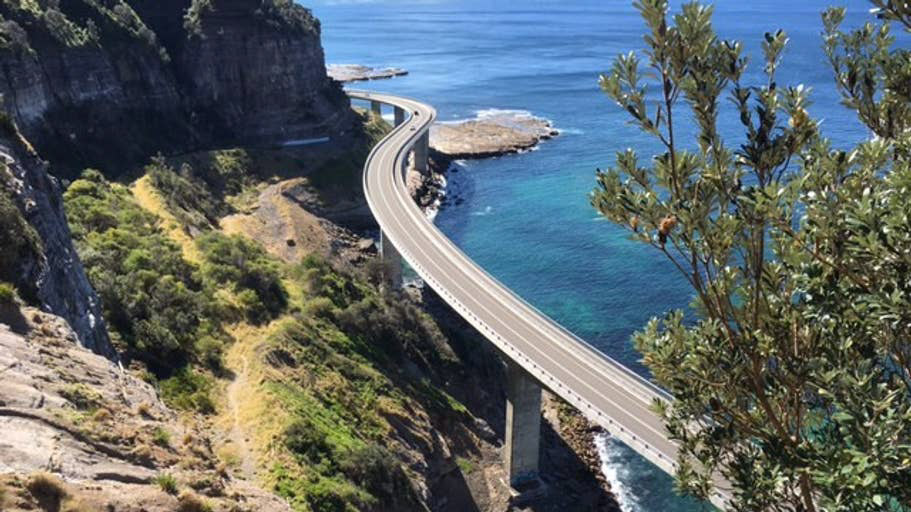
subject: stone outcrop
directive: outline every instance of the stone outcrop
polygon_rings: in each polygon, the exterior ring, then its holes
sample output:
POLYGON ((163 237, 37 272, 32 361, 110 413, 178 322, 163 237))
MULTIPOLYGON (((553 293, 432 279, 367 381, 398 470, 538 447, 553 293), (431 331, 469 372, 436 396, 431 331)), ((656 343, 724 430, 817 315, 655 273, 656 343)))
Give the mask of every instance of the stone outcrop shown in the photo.
POLYGON ((53 7, 28 9, 15 2, 0 2, 0 38, 7 40, 0 50, 0 87, 5 107, 41 155, 55 164, 57 172, 70 176, 87 166, 98 167, 108 175, 119 174, 158 152, 169 153, 236 145, 275 145, 286 140, 328 136, 341 137, 355 127, 355 118, 340 85, 326 76, 318 22, 307 9, 281 0, 193 0, 132 0, 126 3, 70 0, 53 7))
POLYGON ((0 193, 12 208, 2 213, 4 223, 20 219, 24 222, 19 233, 4 224, 0 239, 5 247, 0 249, 7 252, 14 243, 23 247, 0 268, 0 281, 12 282, 25 299, 67 320, 85 346, 101 354, 112 357, 114 352, 107 335, 99 301, 87 278, 72 242, 57 181, 48 174, 47 167, 16 134, 11 126, 0 142, 0 158, 4 162, 0 169, 0 193))
POLYGON ((327 72, 330 77, 339 82, 351 82, 384 79, 407 75, 408 71, 404 69, 392 67, 380 68, 361 65, 349 64, 331 64, 327 66, 327 72))
POLYGON ((533 148, 541 141, 552 138, 559 133, 548 120, 520 111, 496 111, 471 120, 454 122, 435 123, 431 128, 430 141, 431 149, 453 159, 461 159, 484 158, 519 152, 533 148))
POLYGON ((372 239, 361 238, 350 231, 313 213, 303 206, 312 197, 304 178, 293 178, 270 185, 263 190, 249 213, 236 213, 220 219, 220 228, 228 234, 241 234, 257 242, 271 254, 288 263, 296 263, 306 256, 313 254, 323 258, 339 257, 344 261, 355 263, 362 262, 366 256, 375 252, 372 239))
POLYGON ((179 506, 191 492, 196 502, 208 504, 218 510, 230 510, 290 512, 291 508, 281 500, 218 467, 206 426, 179 416, 159 400, 154 386, 121 371, 116 364, 79 346, 66 321, 31 308, 24 308, 25 334, 13 333, 0 323, 0 433, 0 491, 5 491, 3 510, 110 510, 145 510, 151 512, 194 510, 179 506), (48 496, 53 490, 59 499, 82 507, 34 507, 48 496), (160 479, 163 474, 172 476, 175 488, 169 490, 160 479), (28 482, 37 478, 45 479, 44 491, 28 482))

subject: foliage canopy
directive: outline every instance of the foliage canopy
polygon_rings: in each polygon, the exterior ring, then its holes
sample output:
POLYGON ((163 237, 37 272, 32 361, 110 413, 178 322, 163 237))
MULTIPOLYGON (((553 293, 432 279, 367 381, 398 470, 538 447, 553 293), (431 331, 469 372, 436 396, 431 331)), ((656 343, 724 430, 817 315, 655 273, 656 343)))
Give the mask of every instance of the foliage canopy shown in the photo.
POLYGON ((680 443, 677 478, 680 490, 706 499, 711 493, 713 475, 721 475, 733 488, 732 510, 878 510, 911 505, 911 227, 908 216, 911 199, 911 57, 906 49, 894 49, 890 23, 898 22, 911 30, 911 12, 904 1, 874 0, 874 13, 883 21, 841 32, 844 8, 823 12, 824 47, 844 102, 876 136, 849 151, 833 149, 807 111, 809 90, 801 86, 783 87, 775 78, 788 37, 782 31, 766 33, 762 42, 766 80, 756 85, 745 84, 741 42, 720 40, 711 28, 712 7, 689 2, 671 20, 665 0, 643 0, 635 4, 647 26, 645 59, 634 53, 620 56, 601 78, 602 90, 631 116, 632 123, 658 140, 663 150, 649 162, 643 162, 632 149, 618 153, 614 165, 599 174, 591 203, 602 215, 629 230, 633 238, 661 252, 693 287, 697 319, 689 322, 680 310, 652 320, 633 340, 657 381, 675 396, 674 402, 656 405, 672 437, 680 443), (720 102, 729 97, 745 134, 740 145, 730 145, 718 130, 720 102), (680 116, 696 121, 698 136, 692 145, 680 141, 680 116))

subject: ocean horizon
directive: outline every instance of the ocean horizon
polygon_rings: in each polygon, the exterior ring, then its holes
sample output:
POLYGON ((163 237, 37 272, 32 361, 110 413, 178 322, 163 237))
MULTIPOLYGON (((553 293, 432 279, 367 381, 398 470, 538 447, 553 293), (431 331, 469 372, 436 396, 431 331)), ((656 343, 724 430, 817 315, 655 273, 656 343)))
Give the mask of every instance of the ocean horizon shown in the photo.
MULTIPOLYGON (((319 1, 309 5, 321 20, 326 63, 406 68, 408 76, 360 84, 356 87, 415 97, 436 107, 442 121, 476 118, 498 111, 520 111, 549 119, 561 134, 529 152, 490 159, 458 162, 447 178, 450 201, 436 216, 435 223, 471 258, 529 302, 592 345, 644 376, 649 376, 629 338, 651 318, 675 309, 686 309, 691 297, 690 288, 661 255, 627 238, 625 232, 600 218, 589 204, 596 169, 611 165, 615 152, 632 146, 646 159, 659 149, 627 121, 627 116, 598 89, 598 77, 618 54, 641 49, 644 26, 630 1, 521 2, 456 0, 433 2, 319 1)), ((761 43, 764 31, 785 30, 790 38, 777 81, 779 85, 803 85, 812 88, 810 112, 836 147, 848 147, 870 136, 851 111, 840 105, 831 70, 823 64, 820 11, 833 4, 848 8, 847 27, 869 20, 866 0, 788 2, 777 0, 751 2, 715 1, 714 27, 722 38, 741 40, 751 61, 744 83, 762 84, 761 43)), ((624 511, 703 511, 707 506, 674 494, 672 478, 620 443, 606 438, 599 441, 603 469, 624 511)), ((728 144, 736 146, 743 137, 737 117, 723 114, 720 123, 728 144)), ((691 132, 679 138, 695 143, 691 132)))

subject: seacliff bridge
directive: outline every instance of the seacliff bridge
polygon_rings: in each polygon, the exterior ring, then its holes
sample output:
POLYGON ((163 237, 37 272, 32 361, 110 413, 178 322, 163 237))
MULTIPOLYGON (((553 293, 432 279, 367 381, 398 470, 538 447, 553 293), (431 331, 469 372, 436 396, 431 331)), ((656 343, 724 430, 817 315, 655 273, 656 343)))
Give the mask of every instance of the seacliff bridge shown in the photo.
MULTIPOLYGON (((395 128, 374 147, 365 164, 363 184, 367 202, 381 230, 380 252, 393 274, 392 279, 400 282, 402 258, 446 302, 497 347, 508 364, 505 461, 512 486, 518 490, 538 479, 542 387, 546 388, 576 408, 587 417, 666 472, 673 475, 678 447, 669 437, 662 421, 651 409, 652 402, 674 400, 666 392, 591 346, 537 310, 479 267, 428 220, 409 194, 406 184, 407 165, 412 151, 414 164, 419 171, 426 171, 430 129, 437 112, 430 106, 415 100, 387 94, 359 91, 347 91, 351 99, 369 101, 374 112, 381 113, 384 104, 393 107, 395 128)), ((716 487, 711 502, 724 509, 729 496, 723 484, 716 487)))

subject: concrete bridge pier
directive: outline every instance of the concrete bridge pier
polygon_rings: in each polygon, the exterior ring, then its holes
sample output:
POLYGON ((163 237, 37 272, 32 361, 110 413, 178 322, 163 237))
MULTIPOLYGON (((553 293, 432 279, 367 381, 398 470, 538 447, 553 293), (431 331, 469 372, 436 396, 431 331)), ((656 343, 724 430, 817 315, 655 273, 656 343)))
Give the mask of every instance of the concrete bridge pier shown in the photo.
POLYGON ((404 122, 405 118, 405 112, 401 107, 395 106, 394 109, 394 126, 398 126, 404 122))
POLYGON ((372 100, 370 102, 372 112, 378 116, 382 117, 382 104, 380 101, 372 100))
POLYGON ((415 169, 425 176, 428 172, 429 144, 429 131, 426 131, 415 144, 414 149, 414 153, 415 169))
POLYGON ((381 229, 379 249, 380 255, 387 281, 392 286, 397 288, 403 286, 403 277, 402 273, 403 263, 402 257, 383 231, 381 229))
POLYGON ((507 374, 507 399, 505 439, 505 456, 511 487, 515 493, 514 500, 526 501, 538 497, 544 493, 543 485, 539 479, 539 456, 540 448, 542 388, 540 384, 518 364, 509 359, 507 374))

